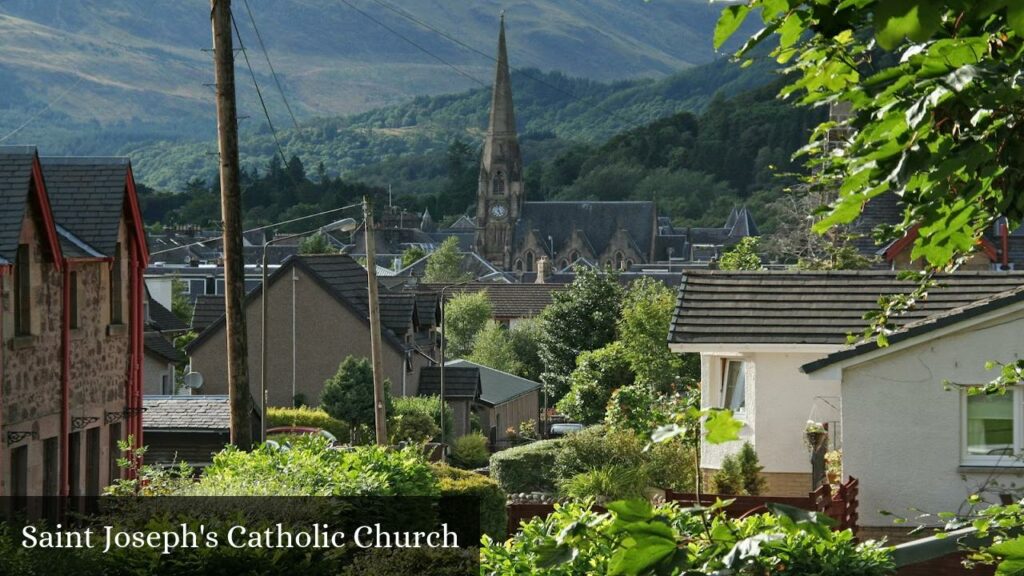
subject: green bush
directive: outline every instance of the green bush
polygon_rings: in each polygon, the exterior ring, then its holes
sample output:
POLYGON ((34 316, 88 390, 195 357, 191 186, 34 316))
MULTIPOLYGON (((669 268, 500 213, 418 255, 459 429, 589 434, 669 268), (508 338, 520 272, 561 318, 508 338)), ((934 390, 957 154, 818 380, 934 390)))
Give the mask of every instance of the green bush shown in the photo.
POLYGON ((642 467, 632 467, 617 465, 601 467, 580 473, 560 483, 559 490, 565 495, 575 499, 594 499, 599 502, 631 498, 639 498, 644 497, 646 489, 650 483, 646 469, 642 467))
POLYGON ((606 406, 605 423, 610 427, 617 429, 628 429, 642 435, 648 435, 659 426, 667 424, 677 404, 677 398, 673 396, 659 396, 648 384, 636 384, 616 389, 612 394, 606 406))
MULTIPOLYGON (((437 441, 440 435, 439 418, 441 405, 437 396, 421 397, 410 397, 393 398, 389 415, 389 432, 393 443, 404 441, 422 442, 437 441)), ((453 416, 451 406, 445 403, 445 429, 449 434, 453 429, 453 416)))
POLYGON ((434 468, 439 481, 442 496, 468 496, 478 499, 480 510, 480 531, 494 539, 504 540, 507 529, 507 511, 506 506, 507 496, 493 479, 479 474, 463 470, 442 464, 435 464, 434 468))
POLYGON ((325 430, 333 435, 341 442, 347 442, 350 436, 349 427, 345 422, 331 417, 322 409, 305 407, 289 408, 267 406, 267 428, 283 426, 298 426, 319 428, 325 430))
POLYGON ((645 458, 644 449, 647 443, 646 439, 629 430, 611 430, 604 426, 593 426, 571 435, 567 436, 561 449, 558 453, 552 471, 555 477, 562 481, 566 481, 579 474, 602 467, 615 466, 639 469, 643 466, 645 458))
POLYGON ((419 547, 398 549, 394 548, 372 548, 355 557, 354 561, 340 573, 344 576, 361 576, 365 575, 382 576, 405 576, 413 574, 428 574, 432 576, 463 576, 474 573, 478 569, 474 551, 461 548, 449 549, 419 547))
POLYGON ((750 495, 755 496, 761 494, 766 488, 766 481, 760 473, 763 468, 760 464, 755 450, 749 442, 745 442, 739 453, 727 455, 722 461, 722 466, 712 477, 712 482, 715 490, 718 494, 733 495, 750 495))
POLYGON ((646 454, 646 464, 651 484, 654 487, 673 490, 679 492, 693 492, 695 488, 695 480, 697 472, 697 458, 695 445, 676 439, 652 444, 646 454))
POLYGON ((481 434, 477 433, 472 433, 458 438, 454 443, 451 456, 451 463, 455 466, 466 469, 474 469, 483 467, 487 465, 490 457, 487 438, 481 434))
POLYGON ((613 390, 633 384, 635 377, 622 342, 614 342, 600 349, 581 353, 577 359, 576 367, 569 377, 569 391, 557 404, 557 409, 575 421, 587 424, 596 424, 602 422, 605 418, 607 406, 613 390))
POLYGON ((490 459, 490 476, 495 479, 501 489, 507 493, 534 492, 554 492, 556 479, 552 471, 556 457, 565 439, 555 439, 536 442, 503 450, 492 455, 490 459))

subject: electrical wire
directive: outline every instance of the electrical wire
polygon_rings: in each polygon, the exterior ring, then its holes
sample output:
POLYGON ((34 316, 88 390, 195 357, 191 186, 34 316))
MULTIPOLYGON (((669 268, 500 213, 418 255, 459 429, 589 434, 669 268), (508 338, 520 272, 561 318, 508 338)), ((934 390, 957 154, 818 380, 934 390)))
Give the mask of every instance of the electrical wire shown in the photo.
POLYGON ((259 30, 250 7, 248 0, 242 0, 250 21, 255 32, 257 39, 283 102, 291 118, 294 127, 298 129, 299 125, 286 96, 277 74, 273 66, 261 34, 259 30))
POLYGON ((85 75, 80 75, 77 81, 58 96, 47 103, 46 106, 33 115, 16 128, 0 138, 0 142, 3 142, 16 134, 40 117, 54 105, 65 98, 69 94, 77 88, 85 79, 85 75))

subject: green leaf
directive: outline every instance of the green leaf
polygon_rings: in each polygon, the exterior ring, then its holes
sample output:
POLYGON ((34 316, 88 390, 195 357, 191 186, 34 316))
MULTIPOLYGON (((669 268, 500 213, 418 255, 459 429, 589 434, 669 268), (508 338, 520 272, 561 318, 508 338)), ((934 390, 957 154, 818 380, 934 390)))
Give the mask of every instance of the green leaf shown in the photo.
POLYGON ((1017 558, 1024 559, 1024 536, 1020 537, 995 544, 988 548, 989 552, 1005 558, 1017 558))
POLYGON ((750 7, 745 4, 727 6, 722 12, 716 25, 713 37, 713 44, 715 49, 720 48, 724 43, 743 23, 750 11, 750 7))
POLYGON ((876 32, 876 39, 881 47, 890 50, 896 48, 905 37, 917 42, 923 42, 929 39, 941 24, 942 4, 936 0, 886 0, 878 3, 874 13, 876 32))
POLYGON ((618 519, 625 522, 640 522, 650 520, 653 516, 653 509, 648 501, 644 500, 623 500, 609 503, 605 505, 608 510, 615 513, 618 519))
POLYGON ((609 573, 611 576, 622 575, 634 576, 643 573, 676 550, 676 541, 657 536, 642 536, 635 538, 634 546, 623 549, 616 553, 609 573))
POLYGON ((712 410, 705 421, 705 427, 707 431, 705 437, 706 441, 712 444, 719 444, 740 439, 738 433, 744 424, 732 417, 732 412, 728 410, 712 410))

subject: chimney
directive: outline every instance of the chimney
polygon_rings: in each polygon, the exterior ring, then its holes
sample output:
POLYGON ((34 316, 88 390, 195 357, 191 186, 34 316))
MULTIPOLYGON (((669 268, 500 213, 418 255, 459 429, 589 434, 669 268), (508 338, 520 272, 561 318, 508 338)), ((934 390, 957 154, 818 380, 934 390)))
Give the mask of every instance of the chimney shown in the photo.
POLYGON ((552 272, 550 260, 546 258, 540 258, 537 262, 537 276, 534 283, 540 284, 544 284, 551 275, 552 272))

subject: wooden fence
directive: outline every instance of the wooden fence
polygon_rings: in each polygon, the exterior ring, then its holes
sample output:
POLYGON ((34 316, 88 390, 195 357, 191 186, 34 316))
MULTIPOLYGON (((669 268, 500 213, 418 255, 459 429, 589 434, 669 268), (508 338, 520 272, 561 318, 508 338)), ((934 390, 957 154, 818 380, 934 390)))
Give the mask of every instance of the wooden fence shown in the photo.
MULTIPOLYGON (((845 483, 840 485, 833 494, 829 485, 825 485, 803 497, 747 496, 735 496, 711 494, 701 494, 699 500, 695 494, 680 493, 668 490, 665 494, 666 501, 677 502, 685 506, 700 504, 708 505, 714 503, 717 499, 734 501, 723 511, 729 516, 739 518, 752 514, 764 512, 768 503, 778 503, 827 514, 838 522, 838 530, 849 529, 856 530, 857 516, 858 479, 851 478, 845 483)), ((508 534, 513 534, 519 530, 520 523, 536 517, 545 517, 553 512, 555 505, 548 503, 514 503, 508 505, 508 534)))

